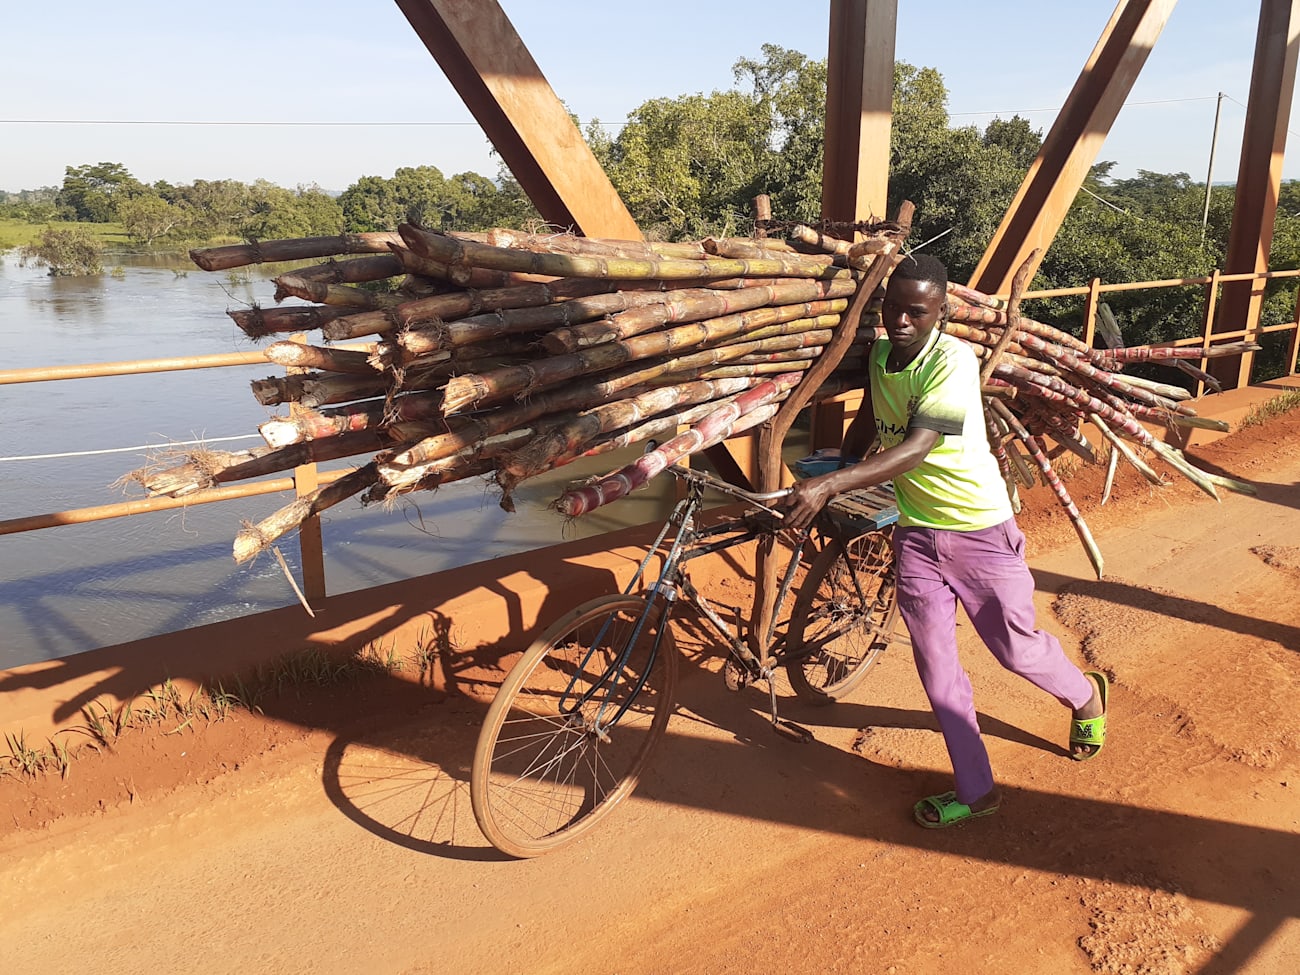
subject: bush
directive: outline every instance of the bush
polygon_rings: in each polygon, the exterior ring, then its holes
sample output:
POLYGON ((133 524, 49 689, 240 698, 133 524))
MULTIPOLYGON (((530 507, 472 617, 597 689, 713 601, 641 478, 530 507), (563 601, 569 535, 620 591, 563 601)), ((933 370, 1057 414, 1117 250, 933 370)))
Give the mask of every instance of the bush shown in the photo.
POLYGON ((79 227, 56 229, 51 227, 46 229, 37 243, 21 247, 19 254, 20 265, 25 266, 30 263, 40 267, 47 267, 52 276, 68 276, 98 274, 103 270, 101 260, 103 247, 86 228, 79 227))

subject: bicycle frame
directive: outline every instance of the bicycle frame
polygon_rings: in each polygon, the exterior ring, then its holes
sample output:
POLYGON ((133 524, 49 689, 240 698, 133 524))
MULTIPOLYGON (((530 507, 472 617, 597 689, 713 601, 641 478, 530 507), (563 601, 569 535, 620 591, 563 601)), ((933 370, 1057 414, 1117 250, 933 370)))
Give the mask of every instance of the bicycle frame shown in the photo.
MULTIPOLYGON (((681 570, 686 562, 776 533, 779 527, 755 523, 755 512, 764 512, 778 520, 781 514, 763 503, 789 492, 761 495, 746 492, 699 471, 673 466, 668 469, 687 484, 687 496, 678 502, 623 592, 632 595, 670 531, 677 530, 656 580, 647 588, 645 607, 621 653, 578 699, 571 698, 578 675, 573 676, 560 699, 560 713, 573 714, 601 696, 591 731, 601 737, 616 725, 643 687, 652 667, 679 596, 684 596, 706 619, 750 678, 768 681, 773 721, 778 722, 773 672, 793 657, 772 645, 775 618, 768 632, 761 635, 757 656, 724 620, 681 570), (661 604, 661 624, 649 654, 649 663, 611 716, 606 713, 623 685, 628 658, 647 621, 661 604), (755 510, 701 529, 696 526, 696 516, 708 487, 752 505, 755 510)), ((810 544, 810 528, 795 537, 792 555, 783 573, 775 606, 784 606, 806 545, 810 544)), ((819 518, 827 544, 844 544, 832 522, 819 518)), ((605 623, 577 670, 583 673, 609 625, 605 623)), ((852 582, 859 596, 863 595, 861 585, 855 573, 852 582)), ((812 648, 800 648, 804 654, 812 648)))

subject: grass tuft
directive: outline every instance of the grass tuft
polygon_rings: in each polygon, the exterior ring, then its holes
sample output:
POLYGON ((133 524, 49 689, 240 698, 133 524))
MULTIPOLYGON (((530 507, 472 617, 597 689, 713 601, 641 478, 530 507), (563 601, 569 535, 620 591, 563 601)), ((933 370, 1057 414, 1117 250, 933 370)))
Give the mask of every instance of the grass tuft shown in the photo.
POLYGON ((1238 426, 1238 430, 1265 423, 1269 420, 1300 407, 1300 390, 1281 394, 1251 408, 1238 426))

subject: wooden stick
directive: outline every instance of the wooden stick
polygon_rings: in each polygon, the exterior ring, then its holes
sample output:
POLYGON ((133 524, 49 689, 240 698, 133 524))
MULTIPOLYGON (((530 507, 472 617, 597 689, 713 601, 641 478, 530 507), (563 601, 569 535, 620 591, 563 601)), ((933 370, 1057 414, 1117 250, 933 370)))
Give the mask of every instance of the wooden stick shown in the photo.
POLYGON ((369 361, 370 352, 315 346, 293 341, 281 341, 268 346, 265 351, 266 358, 274 363, 287 367, 297 367, 357 375, 374 376, 377 370, 369 361))
POLYGON ((981 384, 987 383, 1006 350, 1020 330, 1021 320, 1019 312, 1021 299, 1031 273, 1036 266, 1041 250, 1036 248, 1029 255, 1017 271, 1013 279, 1007 313, 1007 325, 989 357, 984 362, 980 372, 981 384))
POLYGON ((372 462, 317 490, 296 500, 259 522, 240 531, 235 538, 233 552, 236 563, 243 564, 272 545, 274 541, 293 529, 298 528, 309 518, 359 493, 378 480, 377 466, 372 462))
POLYGON ((670 281, 749 276, 824 278, 849 276, 849 270, 831 267, 791 254, 778 259, 756 260, 721 259, 698 261, 666 258, 632 259, 613 257, 594 257, 521 251, 464 241, 404 224, 398 230, 413 251, 446 263, 569 277, 603 280, 633 279, 670 281))
POLYGON ((217 271, 254 264, 301 260, 349 254, 364 254, 387 253, 390 244, 402 242, 397 234, 386 232, 336 236, 275 240, 191 250, 190 257, 204 271, 217 271))

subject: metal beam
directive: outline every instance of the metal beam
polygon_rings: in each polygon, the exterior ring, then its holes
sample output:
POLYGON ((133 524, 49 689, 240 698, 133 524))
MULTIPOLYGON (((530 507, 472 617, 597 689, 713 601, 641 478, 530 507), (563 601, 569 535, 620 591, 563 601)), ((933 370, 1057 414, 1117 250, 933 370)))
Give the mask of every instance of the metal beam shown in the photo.
POLYGON ((822 207, 823 219, 854 222, 886 214, 898 0, 831 0, 822 207))
MULTIPOLYGON (((1262 0, 1231 228, 1224 268, 1224 274, 1267 272, 1275 221, 1300 42, 1300 0, 1262 0)), ((1265 280, 1224 284, 1214 331, 1223 332, 1257 328, 1259 324, 1265 280)), ((1254 354, 1213 359, 1208 370, 1227 388, 1248 385, 1254 354)))
MULTIPOLYGON (((829 23, 827 91, 822 203, 822 219, 853 222, 886 215, 889 171, 898 0, 832 0, 829 23)), ((839 402, 813 406, 813 448, 840 445, 845 426, 845 403, 839 402)))
POLYGON ((1012 203, 970 280, 970 286, 991 294, 1006 293, 1016 271, 1035 248, 1047 251, 1086 177, 1120 109, 1174 7, 1176 0, 1120 0, 1012 203))
POLYGON ((396 0, 397 4, 438 63, 530 199, 548 222, 587 235, 641 240, 641 232, 565 109, 496 0, 396 0))

